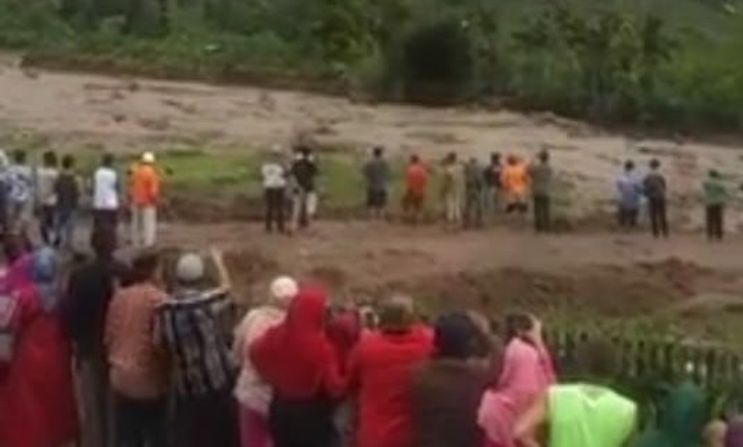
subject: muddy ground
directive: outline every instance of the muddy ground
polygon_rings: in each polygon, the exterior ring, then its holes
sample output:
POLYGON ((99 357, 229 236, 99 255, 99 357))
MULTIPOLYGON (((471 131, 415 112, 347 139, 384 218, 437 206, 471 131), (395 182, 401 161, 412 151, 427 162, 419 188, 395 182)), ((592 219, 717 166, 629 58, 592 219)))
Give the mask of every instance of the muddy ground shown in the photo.
POLYGON ((168 244, 199 248, 212 244, 226 248, 241 301, 248 303, 263 300, 267 281, 276 274, 286 273, 319 279, 332 289, 335 302, 373 302, 394 292, 408 293, 417 298, 422 312, 430 315, 442 309, 475 308, 496 317, 517 309, 536 311, 573 324, 585 323, 593 319, 637 325, 686 336, 710 336, 715 338, 734 339, 739 335, 743 316, 743 269, 739 261, 743 240, 737 237, 723 244, 711 245, 694 236, 680 235, 669 241, 655 241, 646 234, 621 235, 602 233, 537 237, 529 231, 504 228, 453 234, 434 227, 414 228, 376 223, 320 223, 307 234, 294 237, 266 236, 259 226, 247 224, 196 225, 176 224, 169 227, 166 238, 168 244))
MULTIPOLYGON (((19 68, 18 57, 0 57, 0 141, 13 141, 17 133, 26 133, 59 150, 89 149, 131 151, 154 148, 215 148, 235 150, 262 150, 274 144, 288 145, 301 134, 338 150, 363 151, 380 142, 396 153, 418 152, 430 159, 452 150, 485 159, 491 151, 515 152, 530 156, 544 147, 552 150, 555 167, 570 185, 575 220, 611 210, 614 179, 624 159, 631 157, 644 164, 651 156, 663 160, 673 193, 674 230, 698 228, 700 220, 699 183, 706 170, 717 166, 735 186, 743 180, 743 154, 737 146, 677 140, 653 140, 614 134, 547 114, 526 115, 503 111, 460 108, 425 109, 410 106, 357 104, 344 99, 306 93, 37 71, 19 68)), ((742 332, 743 297, 742 237, 736 235, 723 244, 709 245, 698 236, 689 233, 674 236, 670 241, 653 242, 647 235, 618 235, 590 225, 582 230, 554 237, 536 237, 521 223, 480 232, 449 234, 434 226, 412 229, 405 226, 357 222, 324 222, 309 234, 293 238, 264 235, 257 226, 232 223, 199 224, 173 223, 162 229, 167 243, 203 248, 212 242, 227 249, 242 302, 261 300, 267 279, 280 272, 317 277, 332 286, 334 299, 375 300, 399 289, 418 298, 423 311, 464 306, 480 308, 495 316, 515 308, 534 309, 581 323, 593 317, 642 323, 688 335, 734 336, 742 332)), ((736 231, 743 219, 738 205, 732 206, 729 228, 736 231)))

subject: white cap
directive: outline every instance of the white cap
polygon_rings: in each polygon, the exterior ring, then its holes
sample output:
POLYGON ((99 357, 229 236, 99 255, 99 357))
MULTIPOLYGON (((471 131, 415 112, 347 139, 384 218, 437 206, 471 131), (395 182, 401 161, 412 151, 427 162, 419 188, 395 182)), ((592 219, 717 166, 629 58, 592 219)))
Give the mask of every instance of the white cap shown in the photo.
POLYGON ((177 263, 175 272, 177 280, 184 282, 193 282, 202 279, 205 273, 205 266, 202 257, 194 253, 187 253, 180 257, 177 263))
POLYGON ((153 152, 144 152, 142 156, 142 162, 150 164, 155 163, 155 156, 153 152))
POLYGON ((288 276, 280 276, 273 280, 270 286, 270 291, 272 300, 282 307, 288 307, 291 302, 299 292, 299 288, 297 282, 292 278, 288 276))

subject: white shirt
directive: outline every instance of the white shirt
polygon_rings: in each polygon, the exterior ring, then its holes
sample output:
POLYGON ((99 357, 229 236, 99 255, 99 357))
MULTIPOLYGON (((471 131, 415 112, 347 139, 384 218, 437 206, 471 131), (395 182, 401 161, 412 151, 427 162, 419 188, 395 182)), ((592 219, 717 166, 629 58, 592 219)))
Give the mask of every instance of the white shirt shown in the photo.
POLYGON ((39 167, 37 170, 37 196, 39 204, 46 206, 52 206, 56 205, 57 201, 55 186, 59 174, 57 168, 43 167, 39 167))
POLYGON ((263 185, 265 189, 285 188, 287 183, 284 169, 279 163, 264 163, 262 167, 263 185))
POLYGON ((94 177, 93 209, 112 210, 118 209, 119 205, 118 188, 118 175, 116 171, 107 167, 101 167, 96 170, 94 177))

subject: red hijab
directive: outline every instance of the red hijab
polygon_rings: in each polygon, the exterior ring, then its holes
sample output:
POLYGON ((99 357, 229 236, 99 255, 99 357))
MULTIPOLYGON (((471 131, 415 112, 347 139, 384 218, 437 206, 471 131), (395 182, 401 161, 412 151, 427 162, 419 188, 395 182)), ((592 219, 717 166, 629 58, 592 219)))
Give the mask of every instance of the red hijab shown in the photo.
POLYGON ((308 399, 323 395, 330 397, 339 397, 345 389, 345 379, 341 376, 338 357, 325 332, 326 294, 322 287, 302 286, 289 308, 284 322, 269 329, 263 337, 255 342, 250 349, 250 357, 260 375, 274 388, 278 395, 291 399, 308 399))

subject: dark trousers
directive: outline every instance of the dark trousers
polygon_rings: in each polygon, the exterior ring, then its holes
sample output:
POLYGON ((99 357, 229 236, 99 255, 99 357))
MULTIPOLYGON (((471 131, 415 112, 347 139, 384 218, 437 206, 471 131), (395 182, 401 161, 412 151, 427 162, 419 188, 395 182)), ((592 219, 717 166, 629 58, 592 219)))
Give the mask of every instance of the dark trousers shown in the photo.
POLYGON ((94 231, 101 230, 117 230, 118 226, 118 210, 111 210, 97 209, 93 211, 93 219, 94 231))
POLYGON ((286 208, 285 197, 285 190, 282 188, 267 188, 265 191, 265 225, 268 232, 272 232, 275 223, 279 231, 283 233, 285 230, 285 212, 286 208))
POLYGON ((150 400, 134 400, 118 395, 115 398, 115 415, 116 447, 167 447, 166 426, 166 403, 164 399, 150 400))
POLYGON ((334 406, 330 400, 321 398, 297 401, 274 396, 269 411, 269 426, 274 443, 274 447, 326 447, 335 445, 338 436, 336 432, 333 418, 334 414, 334 406))
POLYGON ((638 223, 639 210, 635 208, 633 209, 624 207, 620 205, 618 209, 618 223, 621 228, 636 228, 638 223))
POLYGON ((665 198, 652 198, 648 201, 652 233, 655 238, 664 237, 669 237, 669 230, 667 218, 667 206, 665 198))
POLYGON ((511 202, 506 205, 505 211, 508 215, 509 214, 516 212, 522 214, 526 214, 528 210, 528 206, 526 203, 522 202, 511 202))
POLYGON ((81 432, 80 445, 84 447, 99 446, 104 447, 110 445, 110 392, 108 370, 104 349, 100 347, 82 345, 78 344, 75 360, 75 373, 80 401, 81 425, 81 432))
POLYGON ((708 239, 713 240, 722 240, 724 236, 724 205, 710 205, 706 207, 706 228, 708 239))
POLYGON ((483 206, 482 193, 476 189, 468 189, 465 196, 464 213, 464 225, 467 227, 473 227, 482 226, 483 220, 483 206))
POLYGON ((185 398, 178 398, 176 405, 175 425, 176 429, 176 447, 214 447, 218 446, 231 447, 236 447, 238 443, 237 408, 231 394, 231 389, 227 389, 202 396, 185 398))
POLYGON ((551 201, 549 196, 541 195, 536 195, 533 197, 534 215, 534 222, 536 231, 541 233, 550 231, 551 223, 551 201))
POLYGON ((56 244, 57 232, 56 206, 42 205, 40 212, 40 230, 43 242, 49 245, 56 244))

